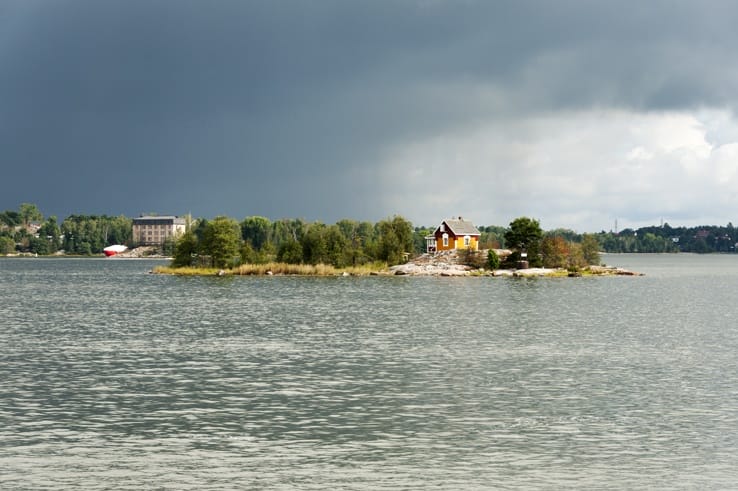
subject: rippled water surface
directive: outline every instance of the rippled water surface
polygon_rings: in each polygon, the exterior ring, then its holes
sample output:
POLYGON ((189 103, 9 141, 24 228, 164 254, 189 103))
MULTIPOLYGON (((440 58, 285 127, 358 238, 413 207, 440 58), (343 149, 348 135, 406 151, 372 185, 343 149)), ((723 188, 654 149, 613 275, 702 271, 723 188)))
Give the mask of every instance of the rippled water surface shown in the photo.
POLYGON ((156 262, 84 259, 0 259, 0 489, 519 489, 524 488, 721 489, 738 487, 738 256, 605 256, 606 262, 646 272, 644 277, 549 279, 378 277, 355 278, 182 278, 146 274, 156 262))

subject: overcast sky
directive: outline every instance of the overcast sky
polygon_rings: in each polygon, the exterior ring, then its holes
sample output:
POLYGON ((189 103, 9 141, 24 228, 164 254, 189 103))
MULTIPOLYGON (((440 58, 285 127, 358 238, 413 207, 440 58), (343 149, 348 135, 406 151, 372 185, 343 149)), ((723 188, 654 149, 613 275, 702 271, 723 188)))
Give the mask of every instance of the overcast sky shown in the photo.
POLYGON ((399 213, 417 225, 435 225, 443 218, 461 215, 480 225, 505 225, 520 215, 539 219, 544 229, 568 228, 583 232, 641 226, 668 222, 671 226, 738 223, 738 2, 722 1, 442 1, 69 0, 0 0, 0 210, 17 209, 21 202, 35 202, 45 215, 102 214, 136 216, 142 213, 245 216, 302 218, 332 223, 342 218, 376 221, 399 213))

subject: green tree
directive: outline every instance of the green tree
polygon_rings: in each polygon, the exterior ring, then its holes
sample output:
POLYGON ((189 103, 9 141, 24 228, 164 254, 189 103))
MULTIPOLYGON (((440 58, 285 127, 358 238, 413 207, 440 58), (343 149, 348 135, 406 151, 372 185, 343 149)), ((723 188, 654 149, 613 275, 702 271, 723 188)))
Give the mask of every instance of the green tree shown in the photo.
POLYGON ((0 254, 10 254, 15 252, 15 242, 12 238, 5 236, 0 236, 0 254))
POLYGON ((196 237, 199 243, 203 242, 205 236, 205 232, 208 228, 209 222, 206 218, 201 218, 196 220, 190 228, 196 237))
POLYGON ((255 250, 250 241, 243 241, 241 245, 240 252, 240 260, 242 264, 255 264, 259 263, 259 253, 255 250))
POLYGON ((203 253, 211 257, 213 266, 221 268, 232 264, 233 259, 240 256, 241 230, 238 223, 233 219, 223 216, 218 216, 208 223, 204 231, 202 246, 203 253))
POLYGON ((352 264, 362 264, 369 260, 376 259, 376 228, 374 224, 365 221, 358 224, 353 242, 355 247, 352 253, 352 264))
POLYGON ((104 243, 107 245, 119 244, 130 245, 132 244, 132 219, 131 219, 121 215, 117 217, 105 217, 105 238, 104 243))
POLYGON ((377 247, 377 258, 386 262, 390 265, 399 264, 404 261, 405 255, 413 251, 413 228, 411 223, 403 217, 396 215, 392 219, 382 220, 377 225, 378 236, 379 236, 377 247))
POLYGON ((20 225, 23 223, 19 213, 10 209, 0 213, 0 224, 4 224, 8 227, 15 227, 20 225))
POLYGON ((566 267, 570 250, 570 246, 564 238, 559 236, 545 236, 541 242, 541 253, 543 266, 547 268, 561 268, 566 267))
POLYGON ((69 254, 73 254, 77 253, 76 248, 78 236, 77 229, 77 223, 69 217, 61 223, 61 232, 63 237, 62 244, 62 248, 69 254))
POLYGON ((48 253, 55 253, 61 246, 61 242, 60 238, 61 232, 57 222, 56 216, 51 216, 43 223, 38 232, 39 238, 48 241, 48 253))
POLYGON ((584 234, 582 239, 581 248, 582 254, 585 262, 589 265, 600 265, 600 256, 599 251, 600 247, 598 242, 595 236, 591 234, 584 234))
POLYGON ((101 253, 104 247, 113 244, 130 244, 132 236, 132 220, 122 216, 117 217, 88 215, 71 215, 64 220, 61 225, 61 232, 64 237, 62 247, 70 254, 85 254, 88 249, 91 253, 101 253), (83 242, 88 245, 82 246, 83 242))
POLYGON ((172 265, 176 267, 182 267, 191 266, 193 262, 193 258, 198 254, 198 240, 192 230, 187 230, 184 234, 177 239, 175 244, 172 265))
POLYGON ((272 225, 269 219, 259 216, 251 216, 244 219, 241 223, 241 231, 243 240, 249 242, 258 252, 269 241, 272 225))
POLYGON ((300 242, 291 238, 280 244, 277 254, 277 261, 292 264, 301 264, 303 257, 303 251, 300 242))
POLYGON ((50 244, 48 240, 44 237, 37 237, 31 236, 29 239, 29 251, 36 254, 41 255, 47 255, 51 252, 50 248, 50 244))
POLYGON ((30 244, 32 237, 25 228, 19 228, 14 235, 14 240, 16 244, 16 249, 22 252, 30 252, 30 244))
POLYGON ((353 220, 347 219, 342 219, 335 223, 342 235, 349 241, 355 236, 359 225, 359 223, 353 220))
POLYGON ((86 241, 81 241, 78 246, 77 253, 83 255, 92 255, 92 248, 90 243, 86 241))
POLYGON ((241 244, 240 255, 241 262, 245 264, 264 264, 274 259, 275 254, 271 242, 266 242, 260 250, 256 250, 249 241, 245 241, 241 244))
POLYGON ((366 239, 361 233, 361 224, 355 221, 346 219, 341 219, 336 225, 345 240, 341 261, 343 265, 351 265, 355 266, 363 261, 364 255, 363 245, 366 239))
POLYGON ((95 216, 84 222, 83 227, 84 234, 86 238, 86 241, 90 243, 90 254, 98 252, 102 252, 102 250, 105 246, 105 242, 104 227, 101 226, 101 221, 95 216))
POLYGON ((26 228, 31 222, 38 221, 43 221, 43 215, 35 204, 27 203, 20 204, 19 213, 23 224, 26 228))
POLYGON ((478 227, 480 234, 479 245, 480 249, 504 249, 506 246, 504 238, 506 230, 504 227, 496 226, 486 226, 484 227, 478 227))
POLYGON ((519 217, 512 221, 504 236, 507 247, 512 249, 513 253, 510 258, 512 260, 519 260, 522 252, 527 252, 527 259, 532 267, 539 267, 543 264, 540 255, 540 244, 543 237, 543 232, 538 221, 527 217, 519 217))
POLYGON ((699 253, 709 253, 714 251, 710 248, 704 238, 698 238, 693 241, 692 247, 692 252, 699 253))
POLYGON ((487 256, 487 267, 491 270, 497 270, 500 266, 500 260, 497 254, 494 249, 489 249, 487 256))
POLYGON ((274 243, 268 240, 262 247, 259 253, 259 261, 264 263, 269 262, 276 260, 277 249, 274 243))
POLYGON ((331 225, 325 232, 326 254, 326 259, 328 263, 338 268, 346 266, 348 263, 347 249, 348 245, 348 241, 337 225, 331 225))
POLYGON ((581 240, 581 236, 573 230, 564 228, 558 228, 553 230, 548 231, 543 235, 548 236, 556 237, 557 236, 563 238, 567 242, 578 242, 581 240))
POLYGON ((309 226, 300 241, 302 247, 303 257, 303 262, 310 264, 328 263, 327 256, 326 226, 318 221, 309 226))
POLYGON ((278 249, 281 244, 290 240, 299 241, 302 237, 307 226, 302 219, 282 219, 271 223, 271 240, 278 249))
POLYGON ((571 243, 567 259, 567 269, 570 271, 577 271, 587 266, 582 250, 581 244, 571 243))

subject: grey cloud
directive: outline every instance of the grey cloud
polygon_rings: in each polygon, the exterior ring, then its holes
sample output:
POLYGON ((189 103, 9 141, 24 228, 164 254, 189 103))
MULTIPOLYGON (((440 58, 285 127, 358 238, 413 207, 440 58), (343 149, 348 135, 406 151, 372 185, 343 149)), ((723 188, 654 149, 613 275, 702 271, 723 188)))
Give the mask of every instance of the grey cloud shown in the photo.
POLYGON ((0 54, 0 158, 10 169, 7 179, 34 180, 33 190, 22 188, 4 191, 0 208, 11 208, 26 200, 58 214, 87 211, 133 214, 154 209, 177 213, 285 216, 302 216, 329 221, 345 216, 372 220, 403 209, 389 209, 377 199, 377 186, 386 186, 374 169, 390 147, 494 120, 597 107, 663 110, 710 106, 734 108, 733 89, 738 73, 730 68, 736 44, 736 8, 724 2, 652 2, 628 5, 599 2, 342 2, 141 1, 109 2, 73 0, 62 2, 5 2, 0 24, 0 54))

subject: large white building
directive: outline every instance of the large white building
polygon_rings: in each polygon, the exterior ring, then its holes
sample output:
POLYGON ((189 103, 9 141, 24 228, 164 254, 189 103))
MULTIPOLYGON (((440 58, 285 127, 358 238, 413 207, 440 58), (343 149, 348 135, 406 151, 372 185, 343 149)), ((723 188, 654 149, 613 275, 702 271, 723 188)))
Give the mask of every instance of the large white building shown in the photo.
POLYGON ((160 245, 164 243, 167 238, 174 238, 185 233, 186 226, 185 218, 170 216, 142 216, 133 219, 133 242, 137 245, 160 245))

